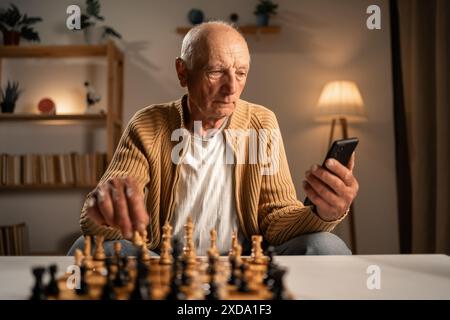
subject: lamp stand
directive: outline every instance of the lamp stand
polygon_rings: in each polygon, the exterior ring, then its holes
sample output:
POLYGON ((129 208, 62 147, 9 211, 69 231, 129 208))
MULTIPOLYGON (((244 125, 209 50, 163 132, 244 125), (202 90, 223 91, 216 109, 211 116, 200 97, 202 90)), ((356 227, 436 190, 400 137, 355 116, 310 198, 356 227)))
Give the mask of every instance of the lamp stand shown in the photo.
MULTIPOLYGON (((354 219, 354 212, 353 202, 350 207, 349 216, 348 216, 350 227, 350 231, 351 249, 354 254, 358 253, 357 252, 356 231, 354 219)), ((339 121, 341 125, 343 139, 347 139, 348 137, 348 127, 346 118, 339 118, 339 121)), ((336 125, 336 120, 334 117, 332 120, 330 134, 329 139, 328 148, 330 148, 333 141, 335 127, 336 125)))

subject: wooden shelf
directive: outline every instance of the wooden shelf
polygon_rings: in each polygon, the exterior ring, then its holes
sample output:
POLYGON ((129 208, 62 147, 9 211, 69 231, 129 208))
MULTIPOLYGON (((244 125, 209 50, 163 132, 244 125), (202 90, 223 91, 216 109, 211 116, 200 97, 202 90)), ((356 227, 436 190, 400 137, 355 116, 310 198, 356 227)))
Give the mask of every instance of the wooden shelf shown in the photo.
POLYGON ((29 114, 7 114, 3 113, 5 114, 0 114, 0 122, 4 122, 27 121, 62 121, 60 120, 67 121, 106 121, 106 114, 69 114, 51 115, 29 114))
MULTIPOLYGON (((281 27, 279 26, 264 26, 249 25, 245 26, 240 26, 238 27, 240 31, 244 34, 277 34, 281 32, 281 27)), ((175 31, 179 34, 185 34, 192 28, 190 27, 178 27, 175 31)))
POLYGON ((1 185, 0 188, 0 192, 9 191, 32 190, 68 190, 89 189, 93 189, 97 186, 93 185, 73 185, 51 184, 35 184, 33 185, 1 185))
POLYGON ((107 44, 104 45, 41 45, 19 46, 0 46, 0 58, 59 58, 82 57, 86 57, 107 56, 107 44))

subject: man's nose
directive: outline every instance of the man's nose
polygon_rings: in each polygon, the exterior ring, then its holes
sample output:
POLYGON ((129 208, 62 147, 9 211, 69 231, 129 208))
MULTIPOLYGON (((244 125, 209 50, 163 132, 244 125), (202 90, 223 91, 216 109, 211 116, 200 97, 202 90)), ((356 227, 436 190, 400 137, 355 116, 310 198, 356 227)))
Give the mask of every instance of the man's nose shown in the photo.
POLYGON ((225 78, 224 76, 223 93, 224 93, 228 95, 231 95, 235 93, 236 91, 237 81, 235 75, 231 73, 229 73, 225 78))

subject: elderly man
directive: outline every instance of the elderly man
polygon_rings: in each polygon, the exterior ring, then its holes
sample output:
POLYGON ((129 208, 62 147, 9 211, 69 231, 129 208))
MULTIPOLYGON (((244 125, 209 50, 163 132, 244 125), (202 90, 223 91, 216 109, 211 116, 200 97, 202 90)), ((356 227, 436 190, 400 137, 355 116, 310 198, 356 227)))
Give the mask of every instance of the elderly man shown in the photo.
MULTIPOLYGON (((278 135, 266 137, 267 148, 274 159, 271 170, 264 171, 265 164, 249 161, 251 151, 250 135, 245 135, 244 148, 237 148, 232 132, 254 132, 258 136, 268 130, 279 131, 275 115, 266 108, 240 99, 250 67, 250 56, 246 41, 232 26, 222 22, 207 22, 192 28, 183 39, 181 54, 174 63, 181 87, 187 87, 187 95, 173 102, 149 106, 137 112, 128 124, 109 166, 96 189, 89 194, 82 211, 80 220, 83 234, 104 234, 107 240, 121 240, 123 249, 130 252, 133 247, 129 241, 134 230, 148 233, 147 249, 158 252, 161 241, 163 224, 169 222, 173 227, 173 236, 182 240, 186 219, 191 216, 195 226, 193 238, 199 255, 206 254, 211 229, 217 230, 217 245, 222 254, 227 253, 231 245, 231 235, 235 231, 245 247, 252 235, 261 234, 267 244, 274 245, 277 254, 352 254, 344 242, 329 232, 345 217, 358 189, 358 184, 352 173, 354 156, 347 168, 334 160, 327 163, 329 171, 315 164, 305 173, 304 190, 316 207, 306 206, 297 200, 282 141, 278 135), (244 161, 227 161, 231 149, 232 160, 241 157, 244 161), (185 134, 178 134, 181 129, 185 134)), ((84 244, 81 237, 73 246, 69 254, 84 244)), ((105 241, 106 252, 112 252, 112 241, 105 241)))

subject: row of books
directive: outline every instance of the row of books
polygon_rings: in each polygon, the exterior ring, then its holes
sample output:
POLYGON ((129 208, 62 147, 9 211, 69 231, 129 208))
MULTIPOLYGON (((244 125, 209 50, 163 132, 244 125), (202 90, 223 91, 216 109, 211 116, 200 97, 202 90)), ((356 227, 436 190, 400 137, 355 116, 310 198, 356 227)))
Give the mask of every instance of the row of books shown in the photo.
POLYGON ((89 153, 85 154, 73 153, 68 154, 28 154, 22 155, 0 154, 0 184, 5 186, 34 185, 70 185, 83 186, 95 185, 101 177, 106 169, 107 163, 106 154, 102 153, 89 153))
POLYGON ((0 226, 0 256, 11 255, 27 255, 26 234, 26 224, 24 223, 14 225, 6 226, 0 226))

